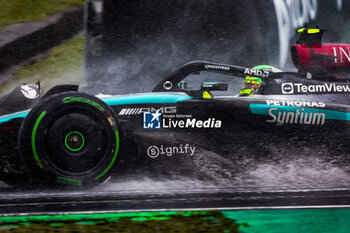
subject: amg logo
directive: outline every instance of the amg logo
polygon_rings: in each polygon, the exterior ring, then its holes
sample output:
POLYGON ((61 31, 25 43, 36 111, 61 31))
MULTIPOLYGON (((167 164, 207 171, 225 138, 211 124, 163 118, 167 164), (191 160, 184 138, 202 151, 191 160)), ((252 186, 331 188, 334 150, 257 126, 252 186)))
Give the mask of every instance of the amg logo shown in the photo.
POLYGON ((300 109, 296 109, 296 111, 294 112, 289 112, 281 111, 280 112, 278 108, 270 108, 268 112, 268 115, 272 118, 266 121, 267 122, 272 123, 276 123, 277 125, 290 124, 303 124, 324 125, 326 117, 325 113, 311 112, 304 111, 304 108, 300 109), (277 116, 275 111, 278 111, 277 116))
POLYGON ((221 70, 225 70, 229 71, 230 69, 230 67, 219 65, 211 65, 207 64, 203 66, 207 69, 214 69, 221 70))
POLYGON ((158 109, 152 107, 140 108, 125 108, 120 111, 118 115, 136 115, 141 114, 145 112, 153 112, 168 113, 176 113, 176 106, 170 106, 168 107, 162 107, 158 109))

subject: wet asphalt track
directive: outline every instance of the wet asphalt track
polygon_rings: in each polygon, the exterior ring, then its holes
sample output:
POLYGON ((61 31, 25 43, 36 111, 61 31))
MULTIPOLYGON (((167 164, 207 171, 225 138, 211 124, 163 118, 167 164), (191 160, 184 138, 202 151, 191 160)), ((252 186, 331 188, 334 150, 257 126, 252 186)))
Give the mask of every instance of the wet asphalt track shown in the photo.
MULTIPOLYGON (((184 189, 154 189, 132 190, 108 190, 109 188, 101 187, 85 191, 72 190, 68 191, 48 190, 22 190, 1 184, 0 189, 0 215, 14 215, 66 213, 120 212, 141 211, 180 210, 208 210, 212 209, 223 210, 248 209, 302 208, 346 208, 350 207, 350 189, 345 188, 331 189, 293 189, 287 190, 243 188, 206 188, 184 189)), ((119 185, 115 183, 112 185, 119 185)))
POLYGON ((203 167, 203 172, 194 177, 179 175, 166 178, 162 175, 153 178, 143 175, 131 175, 115 178, 95 188, 89 190, 35 189, 30 190, 11 187, 0 182, 0 215, 18 215, 56 213, 130 212, 141 211, 184 210, 204 210, 215 209, 219 210, 242 209, 296 208, 350 208, 350 170, 348 166, 339 166, 316 158, 310 159, 289 159, 281 163, 266 162, 244 170, 240 172, 232 172, 232 168, 223 166, 203 167))

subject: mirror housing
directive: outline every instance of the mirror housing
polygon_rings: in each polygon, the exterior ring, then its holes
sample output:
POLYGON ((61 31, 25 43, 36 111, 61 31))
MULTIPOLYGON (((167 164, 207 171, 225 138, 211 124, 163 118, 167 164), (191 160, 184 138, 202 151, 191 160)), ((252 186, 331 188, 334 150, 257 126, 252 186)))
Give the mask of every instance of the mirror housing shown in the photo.
POLYGON ((227 91, 228 89, 228 85, 227 83, 219 82, 204 82, 201 86, 201 91, 227 91))
POLYGON ((178 84, 178 86, 182 89, 188 89, 188 85, 187 81, 180 81, 178 84))

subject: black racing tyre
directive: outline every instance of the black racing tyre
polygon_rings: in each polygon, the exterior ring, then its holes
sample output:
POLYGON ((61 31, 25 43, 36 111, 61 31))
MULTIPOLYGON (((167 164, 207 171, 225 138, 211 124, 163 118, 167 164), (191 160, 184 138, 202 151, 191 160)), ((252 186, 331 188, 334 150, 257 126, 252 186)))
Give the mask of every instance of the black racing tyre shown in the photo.
POLYGON ((98 98, 83 93, 75 92, 63 92, 65 93, 55 94, 46 98, 42 99, 40 103, 33 108, 23 122, 20 130, 19 141, 21 158, 26 165, 28 171, 34 179, 34 184, 40 184, 51 186, 63 185, 78 186, 94 186, 99 184, 106 180, 110 175, 113 168, 116 164, 120 143, 119 138, 118 121, 111 108, 98 98))
POLYGON ((9 164, 6 163, 6 162, 3 164, 1 164, 0 173, 0 181, 12 186, 16 186, 19 187, 19 186, 23 187, 27 185, 28 183, 28 175, 16 169, 9 164))

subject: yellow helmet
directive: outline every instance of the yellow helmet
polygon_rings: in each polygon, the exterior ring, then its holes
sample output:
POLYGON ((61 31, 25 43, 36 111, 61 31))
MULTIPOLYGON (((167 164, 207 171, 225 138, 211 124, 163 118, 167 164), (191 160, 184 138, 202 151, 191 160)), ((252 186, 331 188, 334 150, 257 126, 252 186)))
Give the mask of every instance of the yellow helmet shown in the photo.
MULTIPOLYGON (((246 76, 245 80, 243 81, 243 85, 239 96, 250 96, 254 94, 258 93, 262 85, 262 78, 250 76, 246 76)), ((282 72, 279 69, 269 65, 260 65, 253 67, 252 70, 259 70, 277 72, 282 72)))

